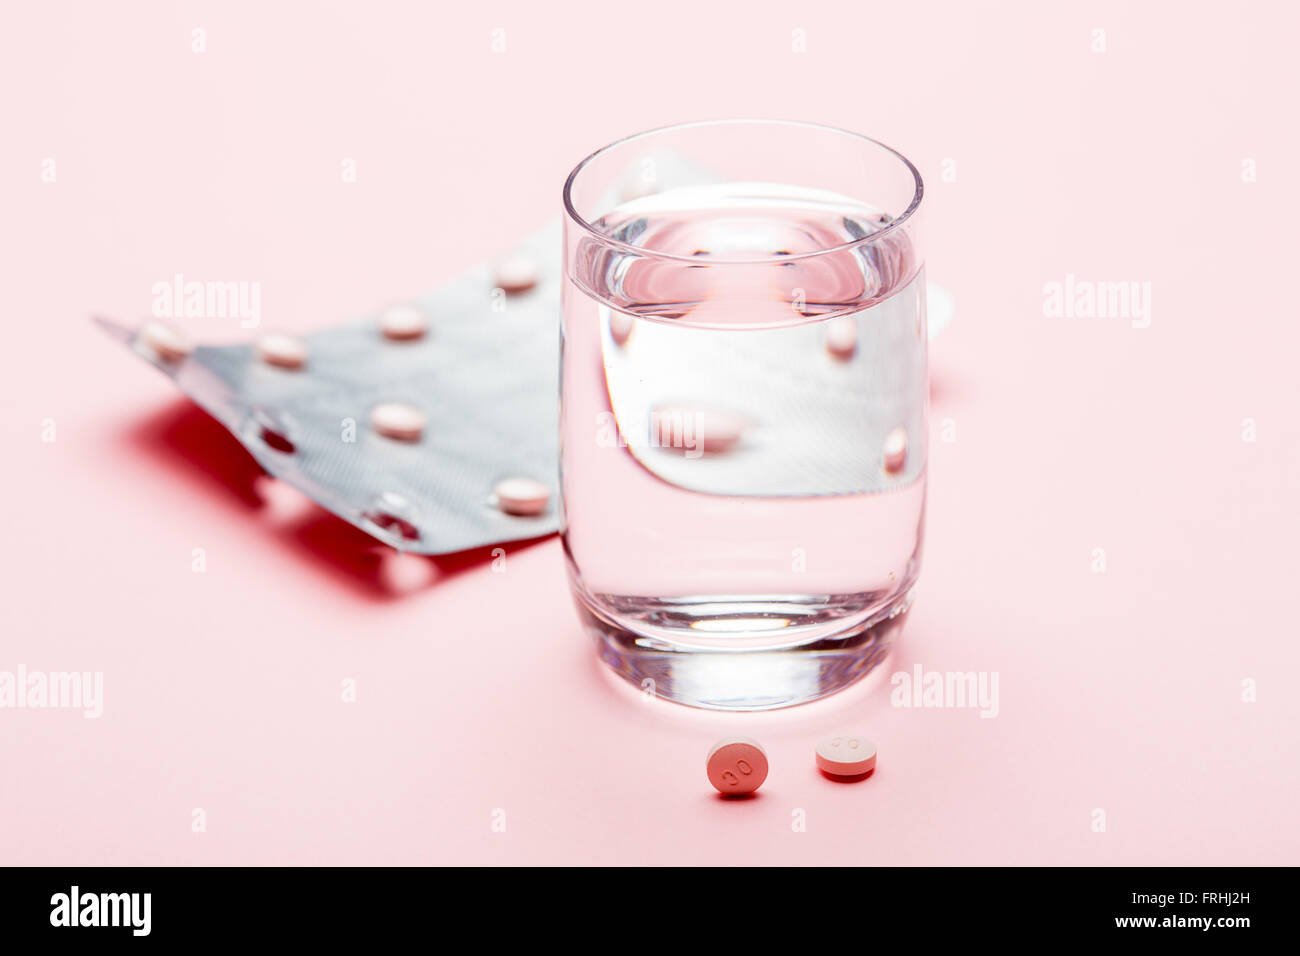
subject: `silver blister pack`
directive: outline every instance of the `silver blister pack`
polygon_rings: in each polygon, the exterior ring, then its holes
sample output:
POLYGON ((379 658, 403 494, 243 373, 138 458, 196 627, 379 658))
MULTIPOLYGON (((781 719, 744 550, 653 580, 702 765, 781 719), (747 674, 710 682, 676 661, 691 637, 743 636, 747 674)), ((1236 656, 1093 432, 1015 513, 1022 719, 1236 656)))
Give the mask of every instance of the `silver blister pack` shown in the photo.
MULTIPOLYGON (((419 340, 402 342, 385 339, 378 325, 381 310, 353 322, 305 335, 309 358, 301 370, 282 369, 261 361, 253 344, 196 347, 185 359, 169 360, 154 350, 133 326, 98 317, 101 328, 172 379, 181 390, 228 429, 268 473, 287 482, 330 511, 396 549, 423 554, 444 554, 546 535, 558 530, 557 473, 560 234, 558 222, 525 242, 515 251, 537 263, 540 278, 534 288, 512 296, 493 291, 493 269, 486 263, 413 303, 429 317, 430 331, 419 340), (494 484, 507 477, 530 477, 552 489, 546 510, 534 517, 505 514, 493 499, 494 484), (369 422, 373 406, 394 400, 420 408, 428 418, 419 442, 397 441, 374 433, 369 422)), ((933 283, 928 285, 930 339, 948 324, 954 311, 951 296, 933 283)))
POLYGON ((558 327, 560 292, 559 225, 535 235, 515 251, 537 263, 540 278, 533 288, 511 296, 494 289, 492 267, 483 264, 423 298, 411 300, 429 317, 429 332, 415 341, 390 341, 379 329, 379 311, 354 322, 304 335, 309 357, 301 369, 283 369, 261 361, 253 344, 196 347, 188 356, 170 361, 153 349, 135 327, 98 317, 99 325, 169 377, 188 396, 231 431, 268 473, 289 483, 332 512, 397 549, 424 554, 443 554, 549 534, 557 529, 558 327), (533 478, 553 492, 544 512, 533 517, 505 514, 492 498, 495 483, 509 477, 533 478), (372 407, 385 402, 403 402, 422 410, 428 418, 419 441, 397 441, 374 432, 370 420, 372 407))

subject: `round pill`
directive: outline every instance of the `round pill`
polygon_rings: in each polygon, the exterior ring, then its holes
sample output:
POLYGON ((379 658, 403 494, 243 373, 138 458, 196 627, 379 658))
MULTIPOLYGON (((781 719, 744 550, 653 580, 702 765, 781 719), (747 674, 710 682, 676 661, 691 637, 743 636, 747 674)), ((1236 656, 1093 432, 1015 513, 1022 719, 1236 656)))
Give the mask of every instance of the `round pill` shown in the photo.
POLYGON ((546 485, 529 478, 514 477, 502 480, 495 485, 494 491, 498 506, 505 513, 518 516, 535 516, 545 511, 550 495, 550 490, 546 485))
POLYGON ((523 292, 535 286, 539 279, 538 267, 533 259, 523 256, 514 256, 498 264, 495 273, 495 286, 511 294, 523 292))
POLYGON ((262 360, 269 364, 288 369, 299 369, 305 364, 307 356, 307 345, 298 338, 282 333, 270 333, 261 337, 258 342, 258 353, 262 360))
POLYGON ((634 328, 635 321, 630 315, 612 310, 609 321, 610 333, 614 341, 620 346, 626 343, 634 328))
POLYGON ((386 402, 375 406, 371 412, 371 422, 375 432, 390 438, 406 441, 416 441, 420 438, 426 422, 426 415, 417 408, 406 404, 394 402, 386 402))
POLYGON ((835 735, 821 739, 816 748, 816 763, 819 769, 834 776, 853 777, 864 775, 874 770, 876 763, 876 748, 873 742, 864 737, 849 735, 835 735))
POLYGON ((194 345, 185 334, 170 326, 158 321, 149 321, 140 330, 140 338, 161 358, 168 361, 178 361, 188 356, 193 351, 194 345))
POLYGON ((723 410, 680 405, 667 405, 656 408, 652 414, 652 436, 658 447, 681 449, 686 452, 723 453, 734 447, 743 436, 747 422, 739 416, 723 410))
POLYGON ((728 795, 750 794, 762 785, 768 773, 768 763, 766 755, 760 744, 749 738, 738 737, 721 740, 708 753, 706 768, 709 781, 721 793, 728 795))
POLYGON ((381 331, 386 338, 398 341, 418 339, 425 335, 429 325, 428 316, 419 308, 411 304, 398 304, 387 309, 381 314, 379 322, 381 331))
POLYGON ((908 439, 906 430, 900 426, 891 430, 884 441, 883 450, 883 460, 885 471, 891 474, 895 474, 902 471, 906 462, 908 439))
POLYGON ((828 323, 826 330, 826 346, 829 352, 837 358, 846 359, 851 357, 855 353, 857 345, 857 324, 854 318, 843 316, 831 319, 828 323))

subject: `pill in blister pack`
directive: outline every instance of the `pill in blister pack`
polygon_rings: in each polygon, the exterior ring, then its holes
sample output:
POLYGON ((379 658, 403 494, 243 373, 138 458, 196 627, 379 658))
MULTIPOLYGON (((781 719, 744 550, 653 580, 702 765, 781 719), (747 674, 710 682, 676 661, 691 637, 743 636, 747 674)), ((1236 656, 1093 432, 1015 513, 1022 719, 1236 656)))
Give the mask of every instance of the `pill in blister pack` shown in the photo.
POLYGON ((281 333, 272 333, 263 336, 258 342, 258 351, 261 358, 266 363, 284 368, 293 369, 301 368, 307 360, 307 349, 302 341, 292 336, 281 333))
POLYGON ((405 341, 419 339, 427 332, 429 321, 423 309, 411 303, 402 303, 388 307, 382 312, 379 318, 380 331, 388 338, 397 341, 405 341))
POLYGON ((295 486, 328 509, 385 542, 408 552, 442 554, 549 534, 557 528, 556 490, 559 279, 559 228, 552 225, 492 265, 480 266, 422 299, 385 303, 362 319, 301 336, 272 332, 244 345, 196 346, 184 331, 152 319, 137 328, 99 318, 101 327, 174 380, 178 387, 230 430, 269 473, 295 486))

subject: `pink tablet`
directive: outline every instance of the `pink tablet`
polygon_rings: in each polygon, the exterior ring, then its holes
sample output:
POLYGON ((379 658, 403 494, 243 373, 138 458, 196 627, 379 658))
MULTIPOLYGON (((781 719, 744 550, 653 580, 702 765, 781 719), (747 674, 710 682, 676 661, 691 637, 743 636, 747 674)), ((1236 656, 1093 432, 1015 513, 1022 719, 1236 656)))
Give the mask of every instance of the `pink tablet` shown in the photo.
POLYGON ((753 793, 762 785, 768 773, 768 762, 763 748, 753 739, 737 737, 720 740, 709 752, 706 764, 707 773, 710 783, 721 793, 728 795, 737 795, 753 793))

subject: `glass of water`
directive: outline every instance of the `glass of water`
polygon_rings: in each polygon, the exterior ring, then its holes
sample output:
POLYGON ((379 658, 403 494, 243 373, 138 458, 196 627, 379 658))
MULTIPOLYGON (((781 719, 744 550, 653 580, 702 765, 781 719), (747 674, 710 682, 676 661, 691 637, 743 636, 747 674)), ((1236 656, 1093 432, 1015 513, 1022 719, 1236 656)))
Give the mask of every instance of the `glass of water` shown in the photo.
POLYGON ((649 693, 704 708, 755 710, 803 703, 843 688, 868 673, 885 656, 910 606, 921 558, 927 453, 927 347, 924 270, 915 229, 923 186, 916 168, 896 151, 863 136, 823 126, 777 121, 724 121, 682 125, 636 135, 597 151, 577 166, 566 181, 561 390, 562 531, 571 585, 582 621, 608 666, 649 693))

